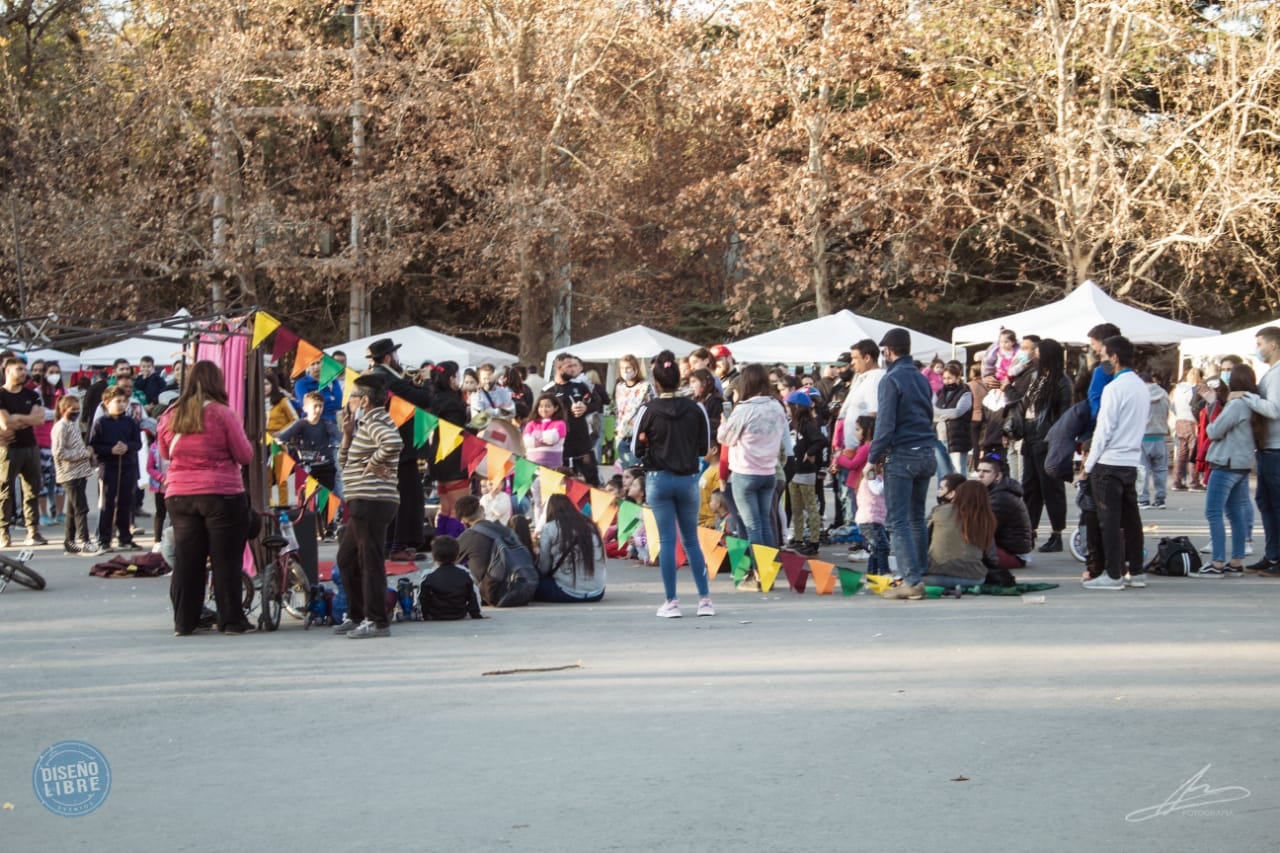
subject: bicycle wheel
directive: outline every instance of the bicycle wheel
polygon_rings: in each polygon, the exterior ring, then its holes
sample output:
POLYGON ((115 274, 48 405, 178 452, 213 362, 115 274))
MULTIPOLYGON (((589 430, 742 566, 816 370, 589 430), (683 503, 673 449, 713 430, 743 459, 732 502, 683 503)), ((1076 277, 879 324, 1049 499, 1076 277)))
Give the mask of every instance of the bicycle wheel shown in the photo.
POLYGON ((302 620, 306 614, 310 597, 310 584, 297 557, 289 556, 286 574, 286 586, 283 597, 283 606, 285 610, 292 618, 302 620))
POLYGON ((0 574, 4 579, 13 581, 32 590, 44 590, 47 583, 43 577, 22 563, 4 555, 0 555, 0 574))
POLYGON ((262 575, 262 610, 259 622, 261 627, 268 631, 274 631, 278 629, 281 617, 281 595, 280 582, 276 566, 268 564, 262 575))
POLYGON ((253 608, 255 593, 254 579, 242 570, 243 599, 242 604, 243 609, 247 615, 253 608))
POLYGON ((1086 530, 1083 525, 1079 525, 1073 532, 1070 538, 1070 550, 1075 559, 1081 562, 1086 562, 1088 553, 1088 543, 1086 530))

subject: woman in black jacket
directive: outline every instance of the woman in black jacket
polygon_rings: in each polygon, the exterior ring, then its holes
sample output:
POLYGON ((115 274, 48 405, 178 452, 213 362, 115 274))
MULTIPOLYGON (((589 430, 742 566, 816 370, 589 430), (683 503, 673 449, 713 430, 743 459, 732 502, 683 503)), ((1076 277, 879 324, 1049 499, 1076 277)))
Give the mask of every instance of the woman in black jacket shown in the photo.
MULTIPOLYGON (((441 431, 437 430, 428 449, 430 474, 435 483, 440 502, 439 513, 455 519, 455 504, 458 497, 467 493, 469 481, 461 465, 462 447, 457 447, 442 460, 436 461, 436 451, 441 440, 441 431)), ((466 405, 460 391, 459 368, 456 362, 445 361, 433 366, 431 375, 432 393, 429 411, 440 420, 461 428, 469 421, 466 405)))
POLYGON ((1025 398, 1023 425, 1023 460, 1022 489, 1033 533, 1038 528, 1043 510, 1047 510, 1053 533, 1040 548, 1039 552, 1059 552, 1063 550, 1062 535, 1066 525, 1065 481, 1046 473, 1045 465, 1049 447, 1047 438, 1050 428, 1072 406, 1072 385, 1065 373, 1065 361, 1063 346, 1053 339, 1042 339, 1037 346, 1038 371, 1025 398))
POLYGON ((707 412, 690 398, 677 396, 680 380, 678 363, 672 351, 664 351, 655 358, 650 374, 660 395, 645 404, 638 413, 633 438, 633 453, 644 461, 647 500, 654 514, 659 534, 659 563, 666 599, 655 615, 664 618, 679 618, 681 614, 676 594, 676 535, 678 530, 699 595, 697 616, 713 616, 715 612, 709 594, 708 574, 698 535, 698 515, 700 500, 698 485, 700 459, 709 452, 711 436, 707 412))

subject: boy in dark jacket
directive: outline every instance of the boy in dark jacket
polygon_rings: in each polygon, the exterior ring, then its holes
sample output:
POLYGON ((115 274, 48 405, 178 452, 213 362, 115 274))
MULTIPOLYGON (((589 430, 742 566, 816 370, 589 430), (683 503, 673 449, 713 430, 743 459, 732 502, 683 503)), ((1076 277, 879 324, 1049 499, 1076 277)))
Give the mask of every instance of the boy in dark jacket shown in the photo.
POLYGON ((787 465, 789 499, 791 508, 793 537, 787 549, 810 556, 817 554, 822 528, 822 516, 817 503, 817 472, 822 465, 822 458, 827 442, 814 415, 810 396, 803 391, 795 391, 788 396, 786 401, 791 419, 794 453, 794 462, 787 465))
POLYGON ((139 426, 133 418, 126 416, 130 394, 123 388, 117 386, 107 390, 103 398, 108 414, 94 421, 90 431, 89 445, 102 467, 102 508, 99 519, 99 542, 104 549, 110 546, 113 524, 116 530, 120 549, 130 549, 138 547, 132 537, 132 512, 139 471, 138 455, 141 448, 141 434, 139 426))
POLYGON ((992 511, 996 519, 995 543, 997 551, 999 567, 1010 569, 1019 568, 1026 565, 1026 558, 1033 550, 1033 538, 1028 511, 1022 497, 1021 484, 1009 477, 1007 464, 1001 455, 989 453, 980 460, 977 471, 979 481, 986 485, 990 495, 992 511))
POLYGON ((437 568, 424 577, 420 587, 420 605, 424 620, 459 620, 469 615, 474 619, 484 618, 481 612, 478 594, 472 575, 467 569, 455 565, 459 555, 459 545, 457 539, 446 534, 433 538, 432 553, 437 568))

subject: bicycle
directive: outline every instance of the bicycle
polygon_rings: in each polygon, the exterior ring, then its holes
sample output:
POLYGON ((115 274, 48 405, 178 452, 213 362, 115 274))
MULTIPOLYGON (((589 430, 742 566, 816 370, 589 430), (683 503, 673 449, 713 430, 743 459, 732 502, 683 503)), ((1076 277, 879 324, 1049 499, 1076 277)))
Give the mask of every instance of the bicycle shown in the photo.
POLYGON ((287 612, 292 618, 301 620, 308 616, 311 597, 311 586, 298 557, 299 546, 292 523, 301 517, 302 508, 273 507, 271 512, 263 514, 265 535, 261 542, 271 555, 259 577, 262 601, 262 610, 259 617, 259 627, 267 631, 274 631, 279 628, 282 612, 287 612), (289 516, 291 511, 298 513, 293 517, 289 516))
POLYGON ((0 592, 3 592, 11 581, 28 588, 36 591, 45 590, 46 582, 42 576, 30 568, 26 564, 34 554, 32 550, 24 549, 14 557, 0 554, 0 592))

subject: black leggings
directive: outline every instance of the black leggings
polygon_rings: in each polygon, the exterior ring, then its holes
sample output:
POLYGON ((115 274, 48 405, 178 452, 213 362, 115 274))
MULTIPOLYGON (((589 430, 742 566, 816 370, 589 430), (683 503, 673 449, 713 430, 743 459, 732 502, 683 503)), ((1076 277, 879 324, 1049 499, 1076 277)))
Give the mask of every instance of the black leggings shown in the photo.
POLYGON ((1038 528, 1043 510, 1047 512, 1053 532, 1062 532, 1066 525, 1066 499, 1064 482, 1047 474, 1045 469, 1048 447, 1046 442, 1024 443, 1023 453, 1024 461, 1022 476, 1023 497, 1027 508, 1033 532, 1038 528))

